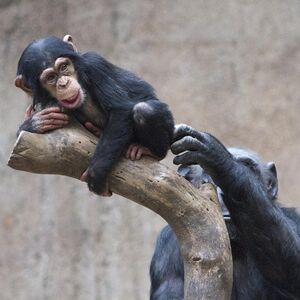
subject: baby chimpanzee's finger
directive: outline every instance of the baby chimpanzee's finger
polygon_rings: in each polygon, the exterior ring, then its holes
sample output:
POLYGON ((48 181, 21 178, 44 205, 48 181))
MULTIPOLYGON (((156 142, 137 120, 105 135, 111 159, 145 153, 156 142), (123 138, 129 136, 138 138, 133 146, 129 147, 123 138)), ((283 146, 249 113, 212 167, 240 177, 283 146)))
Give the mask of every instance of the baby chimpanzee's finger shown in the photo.
POLYGON ((28 106, 25 112, 25 120, 27 120, 32 116, 33 108, 32 104, 28 106))
POLYGON ((41 115, 40 118, 44 120, 49 119, 54 119, 67 121, 69 120, 69 116, 67 114, 54 112, 49 112, 51 113, 41 115))
POLYGON ((139 146, 138 145, 134 145, 131 149, 130 155, 130 159, 133 161, 136 159, 137 153, 139 149, 139 146))
POLYGON ((99 194, 101 195, 99 196, 106 197, 111 197, 112 195, 112 191, 110 189, 108 182, 106 182, 105 185, 105 190, 99 194))
POLYGON ((41 121, 41 124, 44 125, 57 125, 62 127, 67 125, 68 123, 68 121, 67 120, 55 119, 45 119, 41 121))
POLYGON ((190 126, 189 126, 185 124, 179 124, 175 126, 175 127, 173 139, 174 142, 186 136, 191 136, 201 141, 203 138, 202 134, 190 126))
POLYGON ((39 112, 42 116, 43 115, 51 113, 61 113, 62 111, 63 110, 59 107, 57 106, 53 106, 55 107, 49 107, 44 109, 39 112))
POLYGON ((125 157, 128 159, 135 160, 140 146, 137 144, 132 144, 130 145, 129 145, 128 149, 127 149, 125 157))
POLYGON ((134 146, 134 144, 133 144, 129 145, 129 146, 126 152, 125 156, 128 160, 130 157, 131 151, 134 146))
POLYGON ((87 123, 84 123, 85 128, 95 135, 95 136, 99 137, 101 133, 101 132, 100 128, 99 128, 95 126, 90 122, 85 122, 87 123))
POLYGON ((140 160, 143 154, 146 155, 148 155, 147 148, 141 146, 141 148, 140 146, 136 154, 136 158, 134 159, 139 160, 140 160))
POLYGON ((58 124, 53 124, 49 125, 42 125, 38 131, 39 133, 43 133, 53 130, 58 129, 64 127, 64 125, 58 124))
POLYGON ((173 153, 174 154, 178 154, 185 151, 191 151, 200 150, 204 147, 205 147, 201 142, 191 136, 186 136, 181 139, 177 141, 171 145, 171 150, 173 153))

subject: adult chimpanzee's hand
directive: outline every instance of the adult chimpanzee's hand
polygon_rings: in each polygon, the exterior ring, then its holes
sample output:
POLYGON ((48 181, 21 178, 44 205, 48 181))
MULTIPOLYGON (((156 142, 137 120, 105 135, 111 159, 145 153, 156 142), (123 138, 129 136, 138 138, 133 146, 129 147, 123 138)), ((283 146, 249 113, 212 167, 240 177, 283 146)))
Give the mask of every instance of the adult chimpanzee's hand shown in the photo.
POLYGON ((61 108, 57 107, 52 107, 46 108, 38 112, 34 112, 31 104, 26 110, 25 115, 25 119, 24 123, 20 126, 19 131, 23 130, 35 133, 43 133, 66 126, 68 123, 69 119, 68 115, 62 112, 61 108))
POLYGON ((209 174, 217 185, 220 181, 224 182, 224 176, 230 176, 230 171, 235 164, 235 160, 222 143, 210 134, 197 131, 191 127, 183 124, 175 126, 174 138, 174 142, 171 146, 172 152, 177 155, 174 159, 174 164, 178 165, 181 164, 185 165, 198 164, 209 174))

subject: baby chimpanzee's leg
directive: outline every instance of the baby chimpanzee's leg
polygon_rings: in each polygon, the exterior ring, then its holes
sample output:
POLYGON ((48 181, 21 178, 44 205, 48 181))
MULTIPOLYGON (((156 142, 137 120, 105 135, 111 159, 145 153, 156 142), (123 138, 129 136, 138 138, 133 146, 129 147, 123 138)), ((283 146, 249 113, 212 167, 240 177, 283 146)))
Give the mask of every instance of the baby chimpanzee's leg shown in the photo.
POLYGON ((138 143, 147 148, 156 156, 163 159, 166 155, 172 140, 174 129, 174 122, 173 117, 167 105, 157 100, 149 100, 147 101, 138 103, 134 106, 133 111, 133 115, 135 126, 135 136, 137 139, 137 143, 138 143))

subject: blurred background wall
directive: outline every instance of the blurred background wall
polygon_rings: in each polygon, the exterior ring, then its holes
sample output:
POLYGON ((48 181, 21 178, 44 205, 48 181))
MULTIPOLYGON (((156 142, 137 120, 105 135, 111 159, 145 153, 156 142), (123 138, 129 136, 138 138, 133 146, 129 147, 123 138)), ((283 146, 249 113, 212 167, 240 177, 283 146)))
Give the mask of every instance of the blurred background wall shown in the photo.
MULTIPOLYGON (((300 101, 300 2, 296 0, 192 0, 188 1, 168 0, 145 1, 131 0, 81 0, 77 1, 65 0, 50 1, 42 0, 0 0, 0 96, 1 110, 0 127, 1 191, 0 228, 0 300, 31 299, 82 299, 147 299, 149 290, 148 267, 156 236, 165 221, 150 211, 118 196, 109 199, 97 197, 88 192, 86 185, 73 179, 56 176, 41 176, 14 171, 5 166, 16 137, 15 133, 31 100, 13 86, 17 62, 22 51, 28 43, 34 39, 48 35, 62 36, 67 33, 72 34, 80 51, 96 50, 116 64, 133 71, 154 85, 160 98, 169 103, 178 123, 185 122, 199 129, 211 132, 229 146, 242 146, 254 149, 267 160, 275 160, 278 169, 280 182, 280 196, 287 205, 299 205, 300 183, 300 128, 299 123, 300 101)), ((171 165, 171 154, 165 163, 171 165)))

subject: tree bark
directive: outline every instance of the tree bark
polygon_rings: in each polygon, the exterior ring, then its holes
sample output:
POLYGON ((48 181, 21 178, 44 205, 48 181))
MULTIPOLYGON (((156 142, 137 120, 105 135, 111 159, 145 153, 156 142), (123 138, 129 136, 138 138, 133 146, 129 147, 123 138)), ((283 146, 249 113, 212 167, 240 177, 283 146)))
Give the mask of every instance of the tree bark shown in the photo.
MULTIPOLYGON (((232 282, 232 263, 230 243, 225 225, 214 188, 210 185, 203 185, 200 190, 195 189, 189 182, 182 178, 174 171, 152 159, 146 157, 139 161, 133 161, 122 159, 113 170, 109 178, 110 187, 113 192, 125 197, 150 209, 157 213, 169 223, 175 232, 181 246, 181 252, 184 260, 185 280, 185 300, 208 299, 230 299, 232 282)), ((7 165, 15 169, 40 174, 59 174, 79 179, 82 174, 87 168, 97 143, 97 138, 87 131, 80 125, 74 122, 70 126, 44 134, 35 134, 24 131, 19 135, 7 165)))

